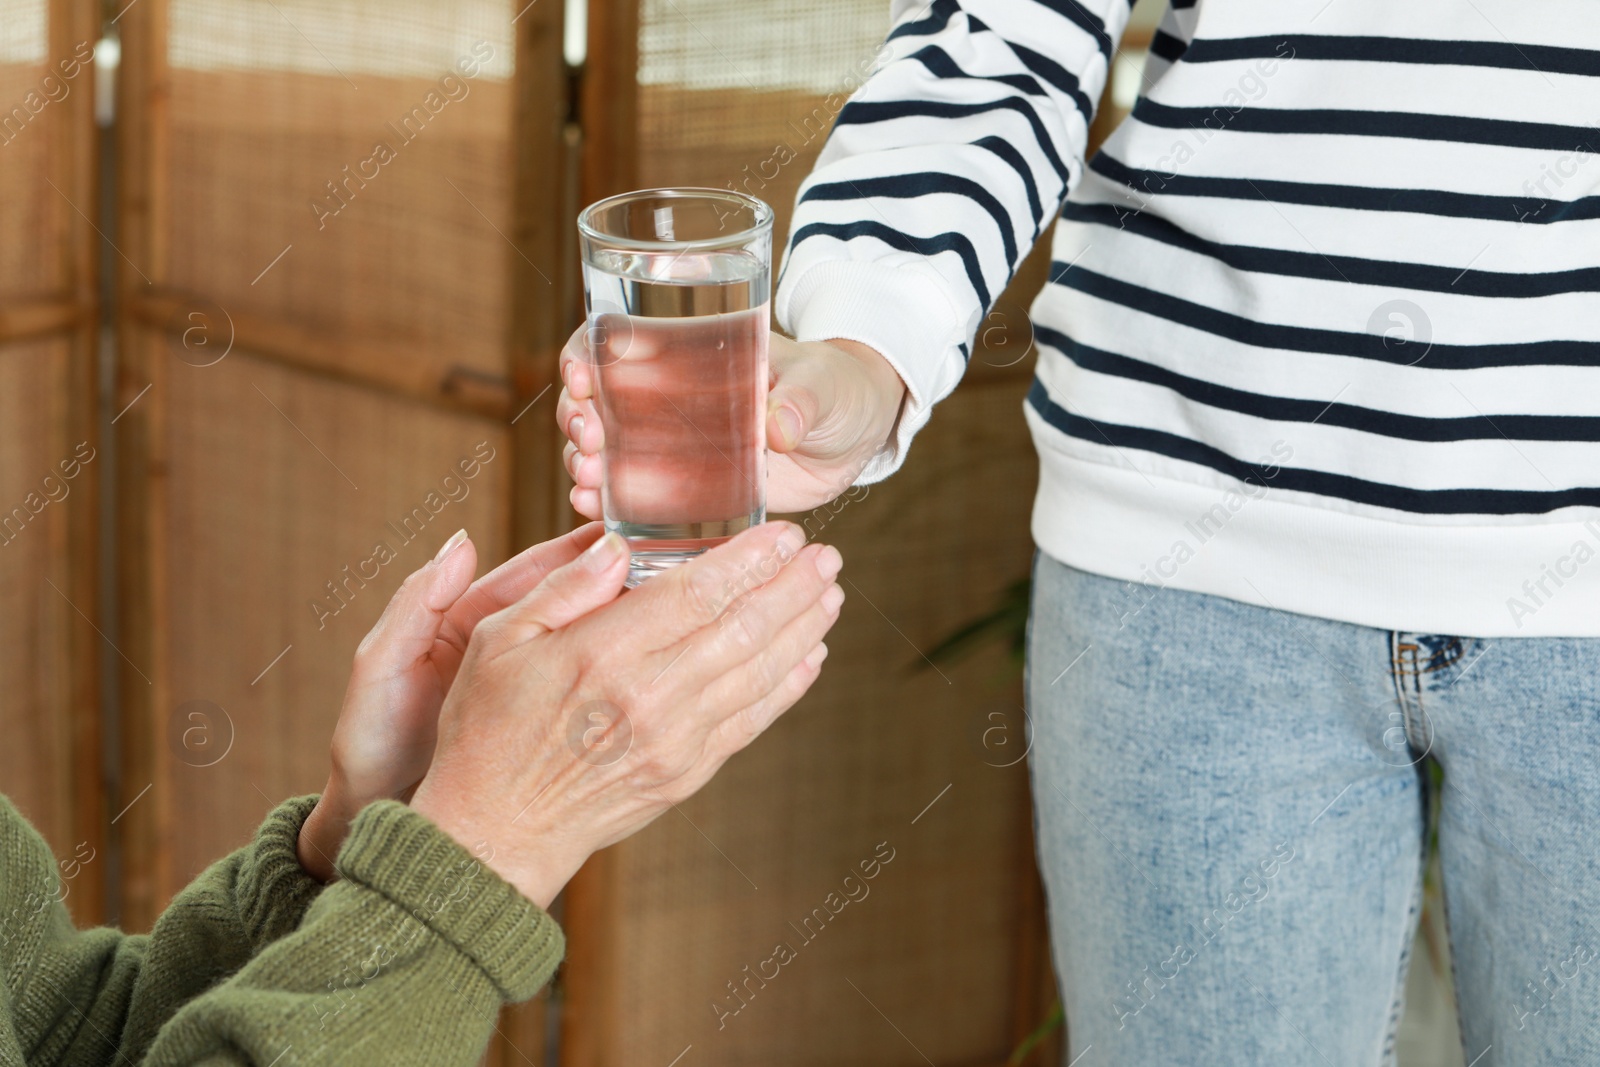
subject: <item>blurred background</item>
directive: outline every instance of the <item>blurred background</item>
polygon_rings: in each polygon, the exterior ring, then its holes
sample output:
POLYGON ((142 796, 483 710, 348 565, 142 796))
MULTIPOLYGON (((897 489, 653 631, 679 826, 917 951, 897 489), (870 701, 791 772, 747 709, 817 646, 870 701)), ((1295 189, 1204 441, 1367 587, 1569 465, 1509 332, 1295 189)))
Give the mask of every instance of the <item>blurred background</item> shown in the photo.
MULTIPOLYGON (((889 24, 886 0, 0 0, 0 604, 0 787, 75 865, 67 901, 79 920, 146 929, 176 889, 247 837, 275 802, 322 787, 329 739, 355 647, 401 579, 465 525, 489 565, 574 525, 553 417, 558 350, 583 313, 573 217, 584 203, 634 187, 680 184, 739 188, 773 203, 783 235, 795 192, 844 100, 866 77, 889 24), (478 461, 474 478, 449 480, 462 459, 478 461)), ((984 324, 968 376, 893 480, 796 519, 846 554, 849 599, 821 683, 694 801, 589 863, 558 904, 571 954, 552 991, 503 1017, 487 1063, 510 1065, 993 1065, 1059 1061, 1042 894, 1032 856, 1019 656, 1035 462, 1019 409, 1033 367, 1026 310, 1048 260, 1035 254, 984 324), (750 976, 860 861, 889 850, 893 861, 770 982, 750 976)), ((1402 1060, 1413 1067, 1457 1064, 1442 942, 1435 929, 1418 950, 1402 1060)), ((1101 108, 1099 136, 1132 106, 1159 6, 1140 2, 1101 108)))

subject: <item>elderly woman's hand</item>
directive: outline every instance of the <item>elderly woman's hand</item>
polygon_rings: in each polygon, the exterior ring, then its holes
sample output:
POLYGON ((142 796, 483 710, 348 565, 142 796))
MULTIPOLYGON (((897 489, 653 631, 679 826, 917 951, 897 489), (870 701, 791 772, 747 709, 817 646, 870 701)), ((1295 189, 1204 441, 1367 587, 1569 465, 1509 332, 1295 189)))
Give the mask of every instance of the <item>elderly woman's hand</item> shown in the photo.
POLYGON ((592 523, 579 530, 528 549, 475 582, 477 550, 463 530, 447 541, 433 559, 407 578, 358 649, 333 740, 329 781, 301 831, 297 849, 303 867, 324 882, 335 876, 333 863, 352 819, 367 804, 382 798, 406 798, 425 774, 432 759, 439 711, 480 620, 520 600, 553 570, 574 560, 603 534, 602 524, 592 523))
POLYGON ((591 853, 630 834, 699 789, 727 758, 744 747, 810 687, 827 652, 822 639, 837 618, 844 594, 835 582, 842 559, 833 547, 806 544, 803 532, 791 523, 761 524, 618 599, 627 571, 627 546, 614 534, 597 541, 582 557, 552 572, 529 595, 478 624, 440 716, 437 750, 411 803, 542 907, 547 904, 591 853))

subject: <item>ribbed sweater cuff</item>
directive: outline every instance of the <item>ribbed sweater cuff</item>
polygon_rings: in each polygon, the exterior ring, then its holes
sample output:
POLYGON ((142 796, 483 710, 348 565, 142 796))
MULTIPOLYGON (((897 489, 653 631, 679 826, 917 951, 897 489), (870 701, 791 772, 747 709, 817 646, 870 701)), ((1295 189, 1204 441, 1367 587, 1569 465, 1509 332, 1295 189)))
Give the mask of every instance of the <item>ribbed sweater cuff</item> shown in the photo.
POLYGON ((526 1000, 543 988, 564 956, 565 940, 559 926, 547 913, 488 868, 428 819, 398 801, 386 800, 367 805, 355 819, 340 852, 338 867, 344 878, 384 895, 479 965, 508 1002, 526 1000))
POLYGON ((315 794, 288 799, 275 808, 257 830, 251 849, 238 870, 236 898, 241 920, 245 923, 252 945, 257 949, 293 931, 324 886, 305 871, 298 858, 297 843, 301 828, 318 800, 315 794))

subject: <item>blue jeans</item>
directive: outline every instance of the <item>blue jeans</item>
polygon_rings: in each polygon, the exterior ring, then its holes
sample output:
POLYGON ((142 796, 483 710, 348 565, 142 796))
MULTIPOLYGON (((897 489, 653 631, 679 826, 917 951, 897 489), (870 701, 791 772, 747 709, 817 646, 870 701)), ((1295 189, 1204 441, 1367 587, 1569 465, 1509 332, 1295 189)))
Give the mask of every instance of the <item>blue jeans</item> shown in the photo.
POLYGON ((1092 576, 1039 553, 1035 561, 1027 685, 1034 733, 1030 762, 1057 971, 1068 1021, 1069 1061, 1084 1067, 1183 1065, 1376 1065, 1391 1062, 1407 963, 1419 911, 1429 805, 1439 804, 1438 838, 1465 1059, 1473 1067, 1600 1063, 1600 841, 1600 639, 1495 639, 1391 632, 1273 611, 1231 600, 1092 576), (1443 767, 1443 790, 1431 797, 1428 762, 1443 767))

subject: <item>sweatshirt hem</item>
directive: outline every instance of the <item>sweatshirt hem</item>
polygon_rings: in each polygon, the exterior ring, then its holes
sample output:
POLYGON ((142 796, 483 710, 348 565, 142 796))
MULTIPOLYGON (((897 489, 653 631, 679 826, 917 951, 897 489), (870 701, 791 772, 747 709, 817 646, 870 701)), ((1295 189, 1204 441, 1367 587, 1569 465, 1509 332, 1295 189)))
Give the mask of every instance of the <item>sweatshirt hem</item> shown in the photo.
POLYGON ((1073 567, 1115 579, 1218 596, 1266 608, 1386 630, 1474 637, 1597 637, 1600 630, 1600 519, 1509 525, 1448 526, 1401 523, 1288 501, 1283 490, 1242 484, 1233 492, 1080 458, 1053 447, 1032 410, 1026 412, 1040 456, 1040 477, 1031 526, 1039 549, 1073 567))

